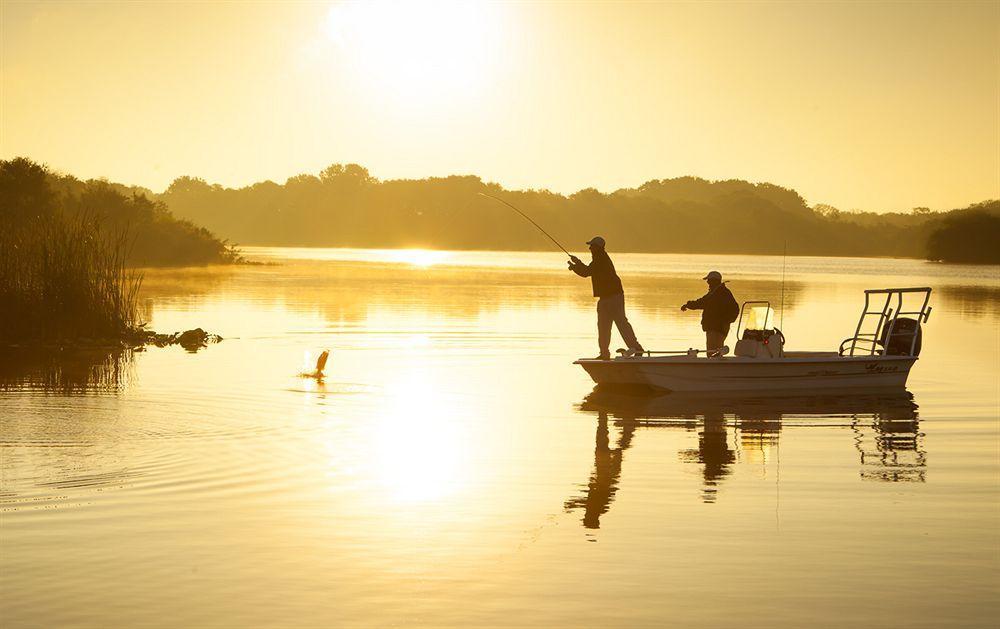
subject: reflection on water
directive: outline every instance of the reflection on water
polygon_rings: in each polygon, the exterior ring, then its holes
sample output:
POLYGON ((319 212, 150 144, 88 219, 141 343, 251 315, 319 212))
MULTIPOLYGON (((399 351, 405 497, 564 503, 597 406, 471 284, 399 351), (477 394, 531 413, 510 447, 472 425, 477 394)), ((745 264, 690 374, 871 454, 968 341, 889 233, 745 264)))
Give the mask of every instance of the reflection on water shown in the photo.
MULTIPOLYGON (((173 346, 132 353, 0 357, 0 623, 4 626, 398 626, 728 626, 736 616, 770 626, 988 626, 998 613, 990 552, 1000 544, 996 483, 998 364, 996 295, 1000 280, 980 269, 890 260, 788 258, 783 318, 790 349, 834 349, 853 332, 864 288, 932 284, 935 308, 906 395, 705 398, 598 390, 571 360, 595 351, 595 312, 588 285, 566 271, 562 256, 545 254, 269 250, 269 266, 150 271, 141 293, 153 330, 172 331, 202 327, 227 339, 196 355, 173 346), (324 348, 331 350, 324 380, 301 378, 324 348), (889 582, 895 604, 884 603, 889 582)), ((781 301, 781 256, 615 256, 626 287, 630 320, 649 349, 686 348, 704 339, 697 319, 679 311, 680 304, 703 291, 705 271, 716 267, 729 277, 737 297, 781 301)))
POLYGON ((597 386, 578 407, 584 412, 597 412, 597 430, 593 472, 583 494, 565 501, 566 511, 584 509, 583 525, 587 528, 600 528, 599 518, 609 510, 619 486, 625 452, 632 444, 637 428, 673 429, 697 433, 697 448, 684 448, 677 453, 680 461, 701 466, 702 500, 707 503, 715 503, 723 481, 732 474, 733 464, 766 462, 774 452, 777 457, 782 427, 786 423, 799 429, 851 428, 854 435, 854 445, 860 453, 861 479, 893 482, 926 480, 926 453, 923 448, 916 405, 909 391, 888 391, 881 393, 824 392, 818 395, 768 395, 658 394, 647 390, 597 386), (616 447, 610 447, 609 416, 620 431, 616 447))
POLYGON ((135 375, 133 367, 134 350, 121 348, 109 349, 101 348, 75 349, 14 348, 0 348, 0 391, 37 390, 66 394, 94 391, 117 391, 126 388, 135 375))
POLYGON ((926 482, 927 455, 923 443, 924 434, 920 432, 919 422, 914 410, 913 415, 897 414, 878 414, 870 418, 856 418, 852 428, 855 433, 855 441, 861 460, 861 477, 865 480, 891 482, 926 482))
POLYGON ((940 288, 940 296, 952 307, 959 311, 963 317, 975 318, 988 317, 995 319, 1000 318, 1000 286, 980 286, 946 285, 940 288))
POLYGON ((624 452, 630 447, 636 424, 633 420, 622 423, 619 437, 615 448, 610 447, 607 413, 601 412, 599 416, 594 454, 594 469, 586 490, 581 496, 567 500, 564 505, 567 511, 578 509, 584 509, 583 523, 586 528, 598 529, 600 516, 607 512, 618 488, 618 484, 621 473, 624 452))
POLYGON ((705 416, 698 432, 698 448, 679 452, 680 460, 691 463, 700 463, 703 467, 703 483, 702 500, 707 503, 715 502, 719 485, 730 473, 730 467, 737 459, 735 450, 730 449, 728 441, 727 427, 724 417, 709 415, 705 416))

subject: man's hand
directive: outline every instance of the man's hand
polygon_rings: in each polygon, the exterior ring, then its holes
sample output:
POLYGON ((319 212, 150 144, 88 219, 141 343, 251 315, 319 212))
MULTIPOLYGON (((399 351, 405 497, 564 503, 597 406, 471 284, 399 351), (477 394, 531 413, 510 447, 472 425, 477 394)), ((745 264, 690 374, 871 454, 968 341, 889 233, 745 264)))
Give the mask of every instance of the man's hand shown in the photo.
POLYGON ((685 304, 686 305, 682 305, 680 309, 682 311, 687 311, 688 309, 687 305, 685 304))
POLYGON ((571 255, 568 264, 568 269, 573 270, 575 266, 582 264, 581 260, 575 256, 571 255))

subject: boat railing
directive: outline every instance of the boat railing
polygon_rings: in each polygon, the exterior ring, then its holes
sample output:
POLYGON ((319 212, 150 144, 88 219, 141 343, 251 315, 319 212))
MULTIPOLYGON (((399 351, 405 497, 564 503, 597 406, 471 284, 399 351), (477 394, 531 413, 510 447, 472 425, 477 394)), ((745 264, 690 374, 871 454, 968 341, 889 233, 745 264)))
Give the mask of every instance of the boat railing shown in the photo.
MULTIPOLYGON (((865 289, 865 304, 857 325, 854 336, 843 341, 838 352, 842 355, 877 355, 884 339, 887 345, 889 339, 909 337, 910 343, 907 355, 915 356, 920 335, 920 324, 928 320, 931 310, 929 303, 931 287, 914 287, 910 288, 865 289), (918 310, 904 310, 904 294, 921 294, 922 298, 918 298, 920 306, 918 310), (905 321, 912 317, 916 324, 911 331, 897 330, 897 324, 902 317, 905 321), (862 332, 869 317, 878 317, 873 332, 862 332)), ((887 347, 882 347, 880 351, 885 351, 887 347)))
MULTIPOLYGON (((684 350, 644 350, 632 354, 633 357, 642 356, 668 356, 673 355, 695 357, 700 354, 705 354, 706 356, 719 355, 723 355, 729 350, 728 346, 724 346, 716 350, 711 350, 691 348, 684 350)), ((625 354, 626 350, 619 350, 619 353, 625 354)))

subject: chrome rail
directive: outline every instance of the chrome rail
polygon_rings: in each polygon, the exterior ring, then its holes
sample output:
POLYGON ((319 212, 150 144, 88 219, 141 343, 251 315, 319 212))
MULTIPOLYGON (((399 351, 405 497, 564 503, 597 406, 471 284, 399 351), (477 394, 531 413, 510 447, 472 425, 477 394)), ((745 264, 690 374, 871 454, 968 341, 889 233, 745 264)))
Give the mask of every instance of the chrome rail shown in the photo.
POLYGON ((894 335, 897 322, 900 317, 914 317, 918 326, 911 332, 900 332, 895 336, 911 336, 909 354, 914 355, 920 331, 920 324, 927 321, 932 309, 929 305, 931 287, 912 287, 905 288, 871 289, 865 290, 865 303, 853 337, 843 340, 839 350, 840 355, 876 355, 882 338, 891 339, 894 335), (923 297, 919 310, 904 310, 904 295, 922 292, 923 297), (871 316, 879 316, 873 333, 862 332, 867 318, 871 316), (878 308, 878 301, 873 297, 885 295, 885 301, 878 308), (867 352, 857 346, 860 344, 868 346, 867 352), (850 342, 850 348, 844 347, 850 342), (873 310, 873 299, 876 303, 873 310))

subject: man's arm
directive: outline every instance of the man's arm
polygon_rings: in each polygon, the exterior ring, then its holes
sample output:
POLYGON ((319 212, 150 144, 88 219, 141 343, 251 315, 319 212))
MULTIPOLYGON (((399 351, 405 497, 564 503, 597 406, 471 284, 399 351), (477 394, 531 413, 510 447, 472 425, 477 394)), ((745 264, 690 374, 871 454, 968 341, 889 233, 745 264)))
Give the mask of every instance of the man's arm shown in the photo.
POLYGON ((705 308, 707 304, 710 294, 708 294, 699 299, 687 301, 682 308, 682 310, 701 310, 705 308))
POLYGON ((592 275, 592 267, 584 263, 578 258, 574 256, 571 256, 571 261, 568 266, 568 268, 581 277, 588 277, 592 275))

